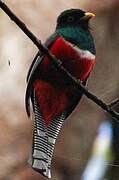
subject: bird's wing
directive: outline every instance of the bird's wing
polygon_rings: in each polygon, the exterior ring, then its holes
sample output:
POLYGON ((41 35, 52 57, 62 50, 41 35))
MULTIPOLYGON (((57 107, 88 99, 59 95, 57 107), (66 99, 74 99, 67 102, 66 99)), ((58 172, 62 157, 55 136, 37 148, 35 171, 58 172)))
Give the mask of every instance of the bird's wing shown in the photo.
MULTIPOLYGON (((27 77, 27 85, 25 97, 25 104, 27 115, 30 116, 30 104, 29 99, 32 93, 32 84, 35 78, 37 73, 37 69, 39 65, 42 61, 44 57, 44 54, 43 53, 39 51, 36 55, 34 59, 33 60, 28 72, 27 77)), ((55 40, 60 36, 56 34, 54 34, 45 42, 45 46, 48 48, 50 48, 55 40)))
MULTIPOLYGON (((33 60, 29 69, 27 76, 27 84, 30 78, 31 79, 33 75, 34 71, 36 71, 36 70, 38 66, 41 62, 41 60, 44 54, 43 53, 43 52, 38 51, 33 60)), ((48 38, 44 45, 46 46, 44 47, 50 48, 53 43, 59 36, 59 35, 55 33, 51 36, 49 37, 51 38, 48 38)))
POLYGON ((29 70, 27 74, 27 78, 26 79, 28 83, 29 79, 29 78, 33 67, 37 59, 37 58, 42 56, 40 51, 38 51, 33 60, 29 69, 29 70))

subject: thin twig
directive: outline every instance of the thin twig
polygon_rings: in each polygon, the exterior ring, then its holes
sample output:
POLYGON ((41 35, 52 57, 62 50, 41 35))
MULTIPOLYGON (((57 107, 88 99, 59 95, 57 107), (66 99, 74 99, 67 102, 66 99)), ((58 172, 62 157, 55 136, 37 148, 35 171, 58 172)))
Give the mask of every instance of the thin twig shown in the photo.
POLYGON ((119 114, 113 110, 112 111, 112 106, 108 105, 102 101, 102 100, 97 97, 91 92, 81 84, 81 82, 74 77, 62 66, 62 62, 58 59, 52 54, 51 53, 41 42, 26 26, 9 8, 2 0, 0 0, 0 6, 3 11, 9 16, 11 20, 15 22, 19 27, 31 40, 43 54, 45 54, 50 60, 53 66, 65 76, 67 80, 68 81, 78 88, 86 97, 90 99, 94 102, 104 110, 110 114, 111 116, 117 120, 119 120, 119 114))

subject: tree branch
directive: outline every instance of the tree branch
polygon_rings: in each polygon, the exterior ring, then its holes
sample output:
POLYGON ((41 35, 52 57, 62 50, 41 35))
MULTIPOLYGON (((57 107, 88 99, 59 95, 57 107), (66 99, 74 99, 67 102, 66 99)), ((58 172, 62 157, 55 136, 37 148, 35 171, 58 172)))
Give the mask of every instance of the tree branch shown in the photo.
MULTIPOLYGON (((117 120, 119 123, 119 114, 115 111, 112 109, 113 105, 113 103, 112 103, 109 105, 108 105, 102 101, 102 100, 97 97, 84 86, 81 84, 80 80, 78 80, 74 77, 62 66, 62 62, 58 59, 52 54, 50 52, 41 42, 26 26, 18 17, 14 14, 2 0, 0 0, 0 8, 9 16, 11 20, 15 22, 19 27, 31 40, 43 54, 45 54, 50 60, 53 66, 65 76, 67 80, 79 89, 86 97, 90 99, 99 106, 105 111, 109 113, 112 117, 113 118, 117 120)), ((116 100, 114 104, 115 106, 115 103, 119 102, 119 100, 117 102, 116 100)))

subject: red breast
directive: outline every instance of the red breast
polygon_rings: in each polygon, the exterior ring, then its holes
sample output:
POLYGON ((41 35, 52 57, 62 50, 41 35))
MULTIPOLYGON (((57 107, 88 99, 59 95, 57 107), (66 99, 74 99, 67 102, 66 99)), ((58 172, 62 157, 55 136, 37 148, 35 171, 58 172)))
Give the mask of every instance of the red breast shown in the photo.
MULTIPOLYGON (((50 61, 46 56, 39 68, 40 75, 41 73, 43 78, 44 75, 46 82, 42 80, 38 80, 34 83, 34 87, 40 109, 44 117, 44 121, 46 126, 48 126, 49 122, 56 116, 63 112, 70 102, 70 96, 68 96, 68 92, 69 90, 71 94, 71 90, 67 87, 64 87, 62 83, 63 79, 61 75, 53 70, 50 61), (51 78, 53 81, 54 79, 54 84, 49 81, 46 80, 51 78)), ((53 44, 50 50, 52 54, 53 54, 59 59, 63 62, 63 66, 74 76, 79 79, 83 81, 87 78, 92 69, 95 62, 95 59, 89 53, 89 56, 85 55, 85 51, 80 50, 69 43, 62 38, 58 38, 53 44)))

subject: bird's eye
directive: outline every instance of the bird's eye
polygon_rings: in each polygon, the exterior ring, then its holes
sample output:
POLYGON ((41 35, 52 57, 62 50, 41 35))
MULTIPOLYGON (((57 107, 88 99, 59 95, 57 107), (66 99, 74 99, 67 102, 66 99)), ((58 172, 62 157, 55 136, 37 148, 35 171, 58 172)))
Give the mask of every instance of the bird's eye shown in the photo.
POLYGON ((67 19, 68 24, 69 23, 72 23, 74 20, 75 19, 71 16, 70 15, 67 19))

